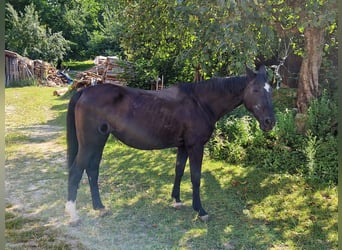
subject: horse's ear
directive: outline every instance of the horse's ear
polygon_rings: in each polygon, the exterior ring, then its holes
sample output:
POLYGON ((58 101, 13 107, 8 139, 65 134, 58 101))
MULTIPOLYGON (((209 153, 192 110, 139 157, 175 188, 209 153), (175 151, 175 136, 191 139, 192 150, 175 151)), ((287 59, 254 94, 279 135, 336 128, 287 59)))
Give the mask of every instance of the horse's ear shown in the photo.
POLYGON ((261 65, 259 69, 259 73, 264 74, 266 74, 266 69, 265 65, 261 65))
POLYGON ((255 77, 255 74, 253 70, 246 65, 246 74, 249 79, 251 79, 255 77))

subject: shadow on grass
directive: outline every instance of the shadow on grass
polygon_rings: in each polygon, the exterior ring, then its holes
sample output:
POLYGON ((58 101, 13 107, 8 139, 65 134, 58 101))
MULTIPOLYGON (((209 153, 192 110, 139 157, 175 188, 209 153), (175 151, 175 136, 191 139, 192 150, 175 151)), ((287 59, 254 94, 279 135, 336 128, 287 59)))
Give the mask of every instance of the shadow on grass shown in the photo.
POLYGON ((21 150, 12 150, 12 146, 8 148, 6 153, 7 157, 6 162, 6 178, 5 182, 6 190, 6 215, 11 213, 11 218, 6 217, 6 228, 5 232, 6 242, 6 248, 11 249, 86 249, 78 239, 71 237, 65 230, 61 230, 61 224, 63 224, 64 209, 64 205, 66 194, 67 173, 65 165, 64 153, 64 149, 50 148, 41 141, 26 139, 26 141, 21 141, 21 150), (12 224, 19 220, 21 224, 12 224))
POLYGON ((103 163, 101 169, 101 191, 114 214, 108 220, 122 221, 115 226, 121 226, 134 234, 148 235, 149 240, 156 238, 149 243, 151 247, 181 247, 201 249, 218 249, 222 248, 235 249, 254 248, 261 249, 270 248, 293 247, 323 249, 333 248, 337 244, 331 237, 332 231, 337 230, 337 222, 330 223, 334 218, 331 212, 336 213, 333 200, 325 207, 324 203, 327 198, 321 197, 310 186, 299 179, 292 176, 268 173, 254 167, 244 168, 234 166, 210 165, 208 170, 204 163, 201 190, 203 204, 211 216, 209 223, 203 223, 196 220, 196 214, 191 207, 191 186, 188 170, 184 176, 181 188, 181 195, 186 207, 178 212, 170 207, 172 201, 170 197, 174 174, 175 151, 171 150, 153 151, 148 152, 131 149, 116 143, 110 142, 105 151, 103 163))
POLYGON ((69 92, 63 96, 59 97, 55 97, 63 103, 57 105, 53 105, 51 108, 51 110, 55 111, 58 115, 53 119, 50 120, 46 123, 49 125, 60 126, 66 129, 66 117, 68 104, 73 92, 69 92))

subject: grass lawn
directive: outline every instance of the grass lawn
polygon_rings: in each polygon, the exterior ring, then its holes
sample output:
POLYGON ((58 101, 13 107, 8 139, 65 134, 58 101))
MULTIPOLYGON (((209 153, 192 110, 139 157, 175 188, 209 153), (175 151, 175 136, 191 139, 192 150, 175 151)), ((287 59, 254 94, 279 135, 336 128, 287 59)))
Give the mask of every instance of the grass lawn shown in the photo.
POLYGON ((63 62, 63 66, 70 69, 70 70, 74 70, 81 71, 87 70, 91 68, 95 65, 93 60, 89 60, 85 61, 69 61, 63 62))
POLYGON ((100 190, 104 203, 111 212, 108 216, 101 218, 92 210, 89 188, 85 176, 80 185, 77 205, 82 221, 80 225, 74 228, 67 225, 63 210, 66 195, 65 142, 65 117, 67 105, 67 98, 52 96, 53 88, 24 87, 6 89, 6 193, 7 197, 6 222, 6 237, 8 249, 12 246, 27 246, 27 242, 34 241, 39 242, 39 249, 195 249, 337 249, 337 188, 305 182, 302 177, 281 173, 267 172, 260 166, 231 165, 224 162, 210 160, 208 156, 204 157, 201 192, 202 202, 210 217, 208 222, 200 222, 191 207, 191 187, 188 165, 181 186, 181 197, 186 206, 180 210, 172 209, 171 189, 174 177, 175 149, 145 151, 129 148, 111 137, 106 146, 100 168, 100 190), (57 129, 59 136, 48 137, 45 129, 37 138, 32 131, 38 127, 57 129), (40 179, 40 189, 33 192, 28 191, 36 179, 40 179), (29 206, 16 209, 15 201, 29 206), (26 168, 28 160, 33 167, 26 168), (41 199, 35 199, 39 190, 41 199), (48 225, 46 232, 41 229, 48 225))

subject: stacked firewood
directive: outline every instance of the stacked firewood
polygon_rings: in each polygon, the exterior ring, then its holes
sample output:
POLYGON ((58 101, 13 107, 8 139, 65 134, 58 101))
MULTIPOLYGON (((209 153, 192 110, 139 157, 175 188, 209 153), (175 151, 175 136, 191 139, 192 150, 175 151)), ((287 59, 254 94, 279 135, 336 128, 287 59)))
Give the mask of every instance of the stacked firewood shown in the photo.
POLYGON ((51 84, 54 86, 64 86, 69 84, 70 82, 71 81, 55 68, 48 68, 47 76, 46 79, 48 86, 51 86, 51 84))
POLYGON ((73 87, 77 89, 80 88, 98 84, 106 83, 110 83, 114 84, 123 85, 125 84, 125 80, 121 76, 124 71, 120 65, 120 61, 117 57, 113 56, 107 57, 101 56, 97 56, 94 61, 95 66, 88 70, 83 72, 79 73, 74 81, 73 87))
POLYGON ((101 84, 102 82, 102 76, 90 70, 82 72, 81 72, 77 74, 75 81, 74 79, 73 88, 77 89, 85 87, 92 85, 101 84))
POLYGON ((113 56, 114 57, 107 57, 107 59, 105 63, 105 70, 103 73, 103 81, 107 83, 117 84, 122 85, 124 82, 123 78, 122 80, 122 75, 124 72, 124 71, 119 64, 120 64, 120 62, 118 58, 113 56))
POLYGON ((39 85, 52 87, 59 86, 64 86, 68 84, 69 80, 64 76, 54 67, 48 63, 40 60, 34 60, 34 77, 38 79, 39 85))

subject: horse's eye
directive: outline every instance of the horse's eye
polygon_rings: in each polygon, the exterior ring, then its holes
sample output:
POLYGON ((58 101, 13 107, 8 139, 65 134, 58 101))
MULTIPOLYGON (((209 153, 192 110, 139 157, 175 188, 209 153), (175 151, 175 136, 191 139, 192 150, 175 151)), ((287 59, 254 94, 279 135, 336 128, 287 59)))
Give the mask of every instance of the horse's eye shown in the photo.
POLYGON ((258 89, 254 89, 253 92, 256 93, 260 91, 258 89))

